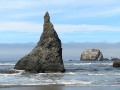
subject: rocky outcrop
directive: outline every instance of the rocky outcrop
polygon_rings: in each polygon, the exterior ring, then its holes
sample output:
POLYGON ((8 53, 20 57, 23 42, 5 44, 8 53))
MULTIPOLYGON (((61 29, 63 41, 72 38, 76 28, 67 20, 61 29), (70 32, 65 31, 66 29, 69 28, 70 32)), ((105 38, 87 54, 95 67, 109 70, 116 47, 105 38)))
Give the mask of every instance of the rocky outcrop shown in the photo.
POLYGON ((54 29, 53 25, 50 21, 50 17, 48 12, 47 12, 44 17, 44 29, 42 34, 40 38, 40 40, 37 44, 37 45, 30 53, 19 60, 15 66, 15 69, 24 70, 31 72, 43 73, 48 72, 63 72, 65 71, 63 62, 62 58, 62 54, 61 41, 58 36, 55 30, 54 29))
POLYGON ((113 61, 120 60, 119 58, 111 57, 111 61, 113 61))
POLYGON ((110 59, 108 58, 103 58, 103 61, 110 61, 110 59))
POLYGON ((114 59, 113 66, 114 67, 120 67, 120 59, 116 59, 115 61, 114 59))
POLYGON ((79 60, 86 61, 90 61, 103 60, 103 55, 99 49, 88 49, 84 51, 83 51, 81 55, 81 59, 79 60))

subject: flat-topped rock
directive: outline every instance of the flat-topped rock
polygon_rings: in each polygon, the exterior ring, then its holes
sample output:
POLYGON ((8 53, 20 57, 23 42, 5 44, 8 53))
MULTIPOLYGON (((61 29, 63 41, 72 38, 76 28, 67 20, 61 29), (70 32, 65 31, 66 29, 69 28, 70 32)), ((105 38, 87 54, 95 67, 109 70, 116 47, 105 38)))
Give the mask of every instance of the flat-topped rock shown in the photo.
POLYGON ((103 55, 99 49, 88 49, 82 52, 80 60, 85 61, 90 61, 103 60, 103 55))
POLYGON ((53 25, 50 21, 50 17, 48 12, 47 11, 44 17, 44 29, 42 34, 40 38, 40 40, 37 44, 37 45, 30 53, 19 60, 15 66, 15 69, 24 70, 31 72, 36 72, 38 73, 43 72, 41 73, 50 72, 64 72, 65 70, 62 58, 62 54, 61 41, 58 36, 58 35, 54 29, 53 25))

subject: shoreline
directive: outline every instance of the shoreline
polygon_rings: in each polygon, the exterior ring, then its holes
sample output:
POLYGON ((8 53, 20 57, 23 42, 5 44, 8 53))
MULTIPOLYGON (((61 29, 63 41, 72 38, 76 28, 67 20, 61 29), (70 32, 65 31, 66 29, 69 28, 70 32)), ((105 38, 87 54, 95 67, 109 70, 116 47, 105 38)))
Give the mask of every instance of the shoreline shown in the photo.
POLYGON ((22 90, 20 89, 25 90, 109 90, 107 89, 112 90, 119 90, 120 88, 120 86, 54 86, 56 85, 50 86, 34 86, 30 85, 32 86, 14 86, 8 87, 10 86, 6 87, 0 87, 0 90, 22 90))

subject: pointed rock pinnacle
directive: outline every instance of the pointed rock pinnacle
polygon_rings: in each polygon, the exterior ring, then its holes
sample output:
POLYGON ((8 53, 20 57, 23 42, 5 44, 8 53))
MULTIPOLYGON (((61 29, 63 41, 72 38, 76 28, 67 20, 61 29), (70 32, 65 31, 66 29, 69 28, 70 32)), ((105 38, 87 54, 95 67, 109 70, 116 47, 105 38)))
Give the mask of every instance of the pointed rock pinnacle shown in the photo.
POLYGON ((44 29, 39 41, 37 44, 37 45, 30 53, 19 60, 15 66, 15 69, 23 70, 31 72, 43 73, 50 72, 64 72, 65 70, 62 58, 62 54, 61 41, 58 36, 58 35, 54 29, 53 25, 50 21, 50 17, 48 12, 47 11, 44 17, 44 29))
POLYGON ((47 11, 44 17, 44 23, 50 22, 50 17, 48 12, 47 11))

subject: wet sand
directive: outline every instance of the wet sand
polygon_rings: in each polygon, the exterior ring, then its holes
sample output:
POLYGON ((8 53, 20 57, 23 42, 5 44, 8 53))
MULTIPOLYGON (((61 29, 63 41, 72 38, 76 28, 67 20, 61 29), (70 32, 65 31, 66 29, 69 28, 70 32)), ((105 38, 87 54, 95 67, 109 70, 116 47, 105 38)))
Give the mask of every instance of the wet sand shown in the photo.
POLYGON ((30 86, 28 87, 1 87, 0 90, 120 90, 120 86, 30 86))

